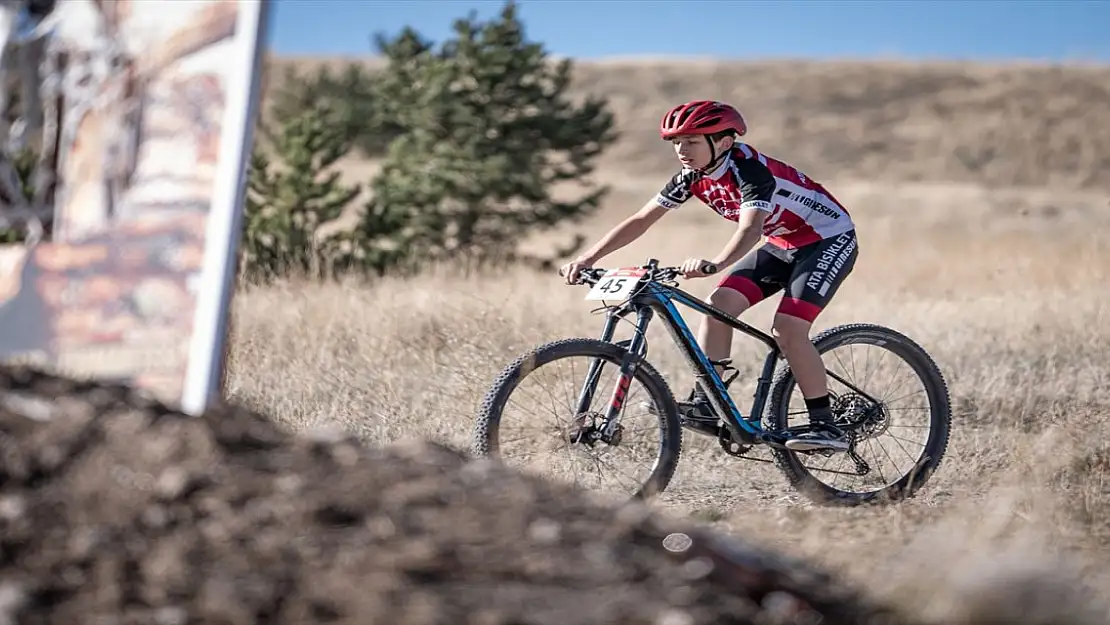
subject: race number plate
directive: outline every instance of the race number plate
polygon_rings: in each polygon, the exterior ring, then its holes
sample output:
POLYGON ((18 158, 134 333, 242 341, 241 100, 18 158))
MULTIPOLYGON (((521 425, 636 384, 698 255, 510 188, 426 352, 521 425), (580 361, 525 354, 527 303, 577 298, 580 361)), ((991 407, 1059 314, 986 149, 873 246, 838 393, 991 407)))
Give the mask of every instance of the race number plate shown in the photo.
POLYGON ((591 289, 586 296, 585 300, 621 300, 627 298, 636 288, 647 271, 641 268, 631 267, 633 268, 619 268, 607 271, 602 277, 591 289))

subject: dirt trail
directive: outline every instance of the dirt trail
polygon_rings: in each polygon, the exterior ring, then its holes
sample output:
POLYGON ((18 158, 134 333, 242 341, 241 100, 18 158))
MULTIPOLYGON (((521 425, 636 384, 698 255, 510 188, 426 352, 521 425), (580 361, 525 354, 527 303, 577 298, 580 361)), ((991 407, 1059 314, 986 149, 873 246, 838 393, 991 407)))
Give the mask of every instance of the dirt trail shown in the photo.
POLYGON ((804 623, 807 616, 823 615, 822 623, 902 623, 802 566, 632 505, 616 511, 591 500, 584 494, 467 459, 451 449, 424 443, 368 449, 340 436, 292 437, 245 408, 222 406, 194 419, 118 388, 69 381, 21 368, 0 369, 0 549, 0 623, 95 623, 181 625, 188 623, 344 623, 524 625, 608 623, 664 625, 804 623))

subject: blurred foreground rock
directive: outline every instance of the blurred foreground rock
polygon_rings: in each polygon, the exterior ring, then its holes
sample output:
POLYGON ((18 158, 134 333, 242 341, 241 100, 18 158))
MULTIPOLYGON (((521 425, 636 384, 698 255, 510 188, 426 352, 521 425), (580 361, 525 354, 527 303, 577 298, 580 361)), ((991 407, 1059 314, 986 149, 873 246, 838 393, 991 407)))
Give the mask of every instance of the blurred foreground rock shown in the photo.
POLYGON ((224 406, 194 419, 120 388, 71 381, 20 368, 0 369, 0 623, 152 625, 290 623, 531 625, 624 624, 664 625, 808 623, 836 624, 895 623, 811 571, 632 506, 609 509, 575 491, 479 463, 432 443, 367 450, 351 439, 292 437, 246 409, 224 406))

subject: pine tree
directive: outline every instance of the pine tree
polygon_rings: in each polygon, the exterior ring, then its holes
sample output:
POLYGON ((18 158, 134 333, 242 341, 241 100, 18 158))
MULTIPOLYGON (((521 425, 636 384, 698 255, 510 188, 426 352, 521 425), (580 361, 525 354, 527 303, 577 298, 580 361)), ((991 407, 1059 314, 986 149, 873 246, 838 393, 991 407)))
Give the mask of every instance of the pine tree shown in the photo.
POLYGON ((345 255, 342 246, 344 237, 333 234, 321 235, 320 228, 338 218, 360 192, 360 185, 347 186, 340 183, 338 171, 327 171, 350 150, 351 145, 344 128, 328 110, 316 108, 303 111, 279 126, 272 136, 272 151, 279 161, 280 167, 275 167, 269 156, 256 149, 251 156, 247 197, 245 207, 245 229, 243 243, 243 268, 249 278, 265 280, 294 271, 318 276, 329 273, 332 261, 345 255))
POLYGON ((407 222, 403 245, 424 260, 469 258, 504 259, 516 256, 518 240, 534 232, 593 214, 608 189, 588 183, 597 156, 616 139, 613 117, 602 100, 591 98, 576 106, 567 96, 572 66, 569 60, 551 64, 541 44, 527 42, 513 2, 507 3, 499 17, 481 24, 473 14, 454 23, 454 37, 435 49, 408 29, 392 42, 379 37, 379 46, 390 60, 390 66, 377 83, 378 105, 401 130, 390 144, 382 173, 373 182, 373 206, 407 222), (552 187, 571 183, 585 190, 578 198, 554 199, 552 187))
MULTIPOLYGON (((380 156, 397 132, 396 127, 388 122, 388 114, 378 110, 380 102, 375 96, 375 75, 362 64, 351 61, 335 72, 326 66, 308 75, 291 67, 285 67, 280 85, 272 95, 267 117, 270 123, 278 125, 292 120, 306 110, 325 109, 330 110, 332 123, 342 128, 345 135, 351 140, 353 148, 370 157, 380 156)), ((269 139, 273 139, 268 128, 263 128, 263 134, 269 139)))

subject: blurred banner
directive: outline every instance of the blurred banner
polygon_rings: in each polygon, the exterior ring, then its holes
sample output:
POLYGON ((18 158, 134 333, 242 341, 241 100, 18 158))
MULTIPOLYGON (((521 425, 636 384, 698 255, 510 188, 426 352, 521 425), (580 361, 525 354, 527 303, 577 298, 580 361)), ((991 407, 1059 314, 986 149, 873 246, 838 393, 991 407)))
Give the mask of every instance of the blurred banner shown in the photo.
POLYGON ((36 246, 5 245, 0 254, 0 360, 33 362, 59 372, 126 382, 195 414, 219 394, 230 302, 234 279, 247 165, 258 98, 269 0, 65 0, 57 3, 53 17, 57 19, 49 45, 64 52, 65 69, 55 74, 62 94, 52 234, 36 246))

